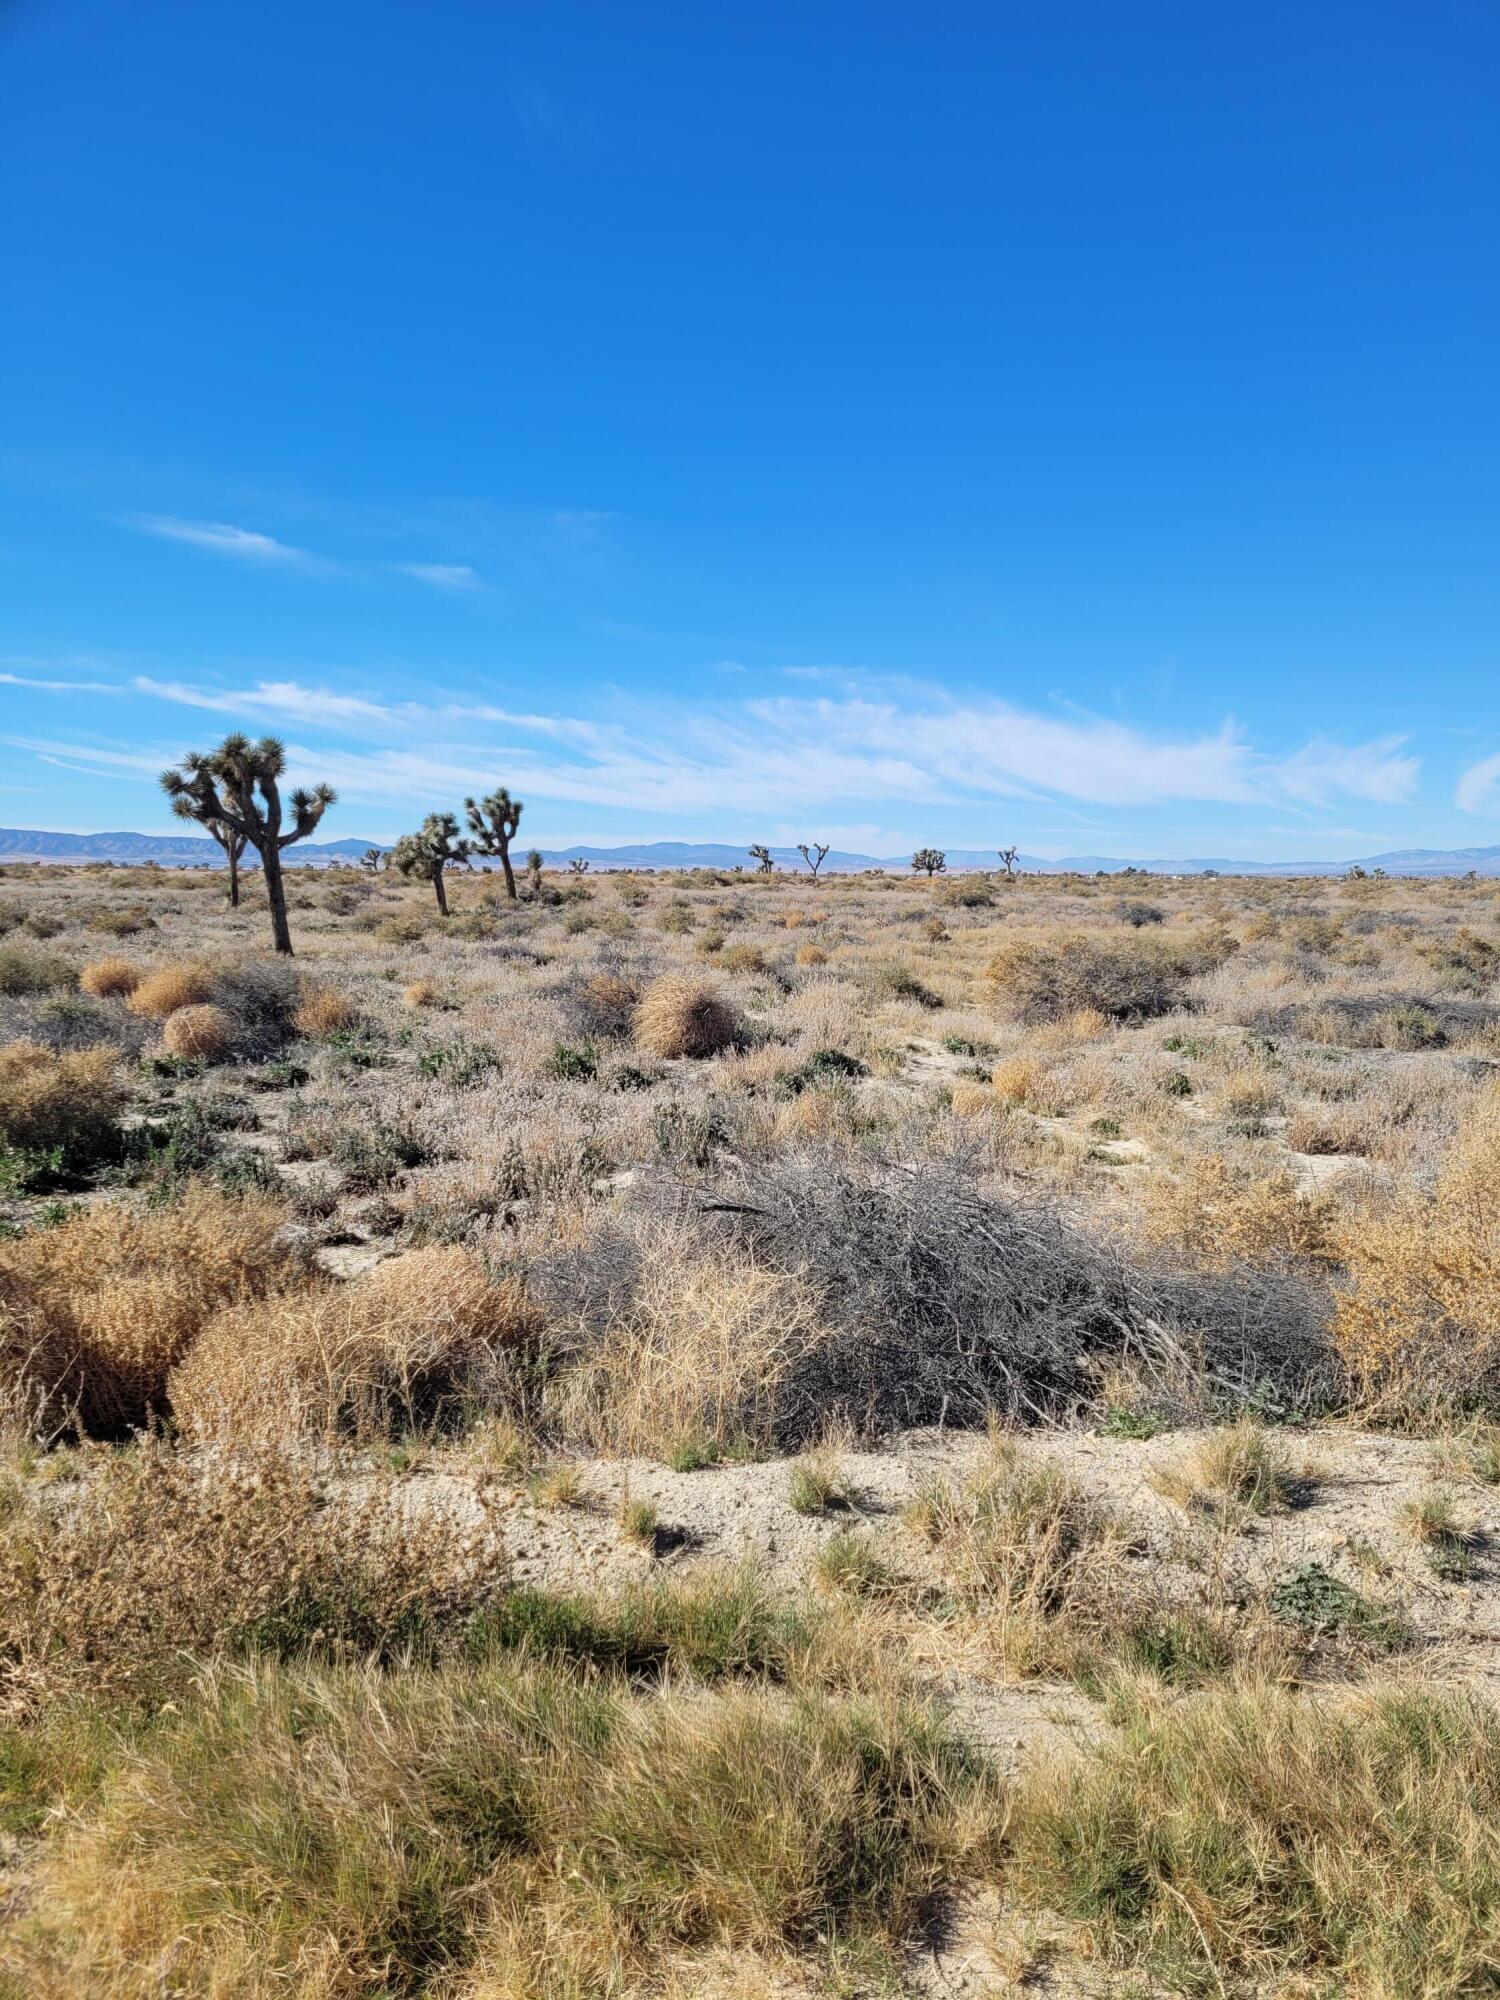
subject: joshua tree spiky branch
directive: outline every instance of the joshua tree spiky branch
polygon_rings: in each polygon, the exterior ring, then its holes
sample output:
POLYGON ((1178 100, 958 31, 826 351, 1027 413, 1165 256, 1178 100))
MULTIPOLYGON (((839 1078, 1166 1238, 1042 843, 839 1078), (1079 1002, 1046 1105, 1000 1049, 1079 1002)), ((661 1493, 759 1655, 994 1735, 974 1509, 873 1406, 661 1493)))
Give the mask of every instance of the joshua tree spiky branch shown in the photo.
MULTIPOLYGON (((240 903, 239 882, 239 862, 247 843, 247 835, 219 821, 204 822, 206 830, 225 852, 229 874, 229 899, 232 908, 238 908, 240 903)), ((173 810, 179 818, 197 819, 196 811, 187 799, 173 798, 173 810)))
POLYGON ((1014 845, 998 850, 998 855, 1007 879, 1014 879, 1019 853, 1019 848, 1014 845))
POLYGON ((923 848, 916 851, 911 858, 911 867, 915 870, 925 871, 930 879, 937 873, 946 871, 946 859, 944 851, 933 848, 923 848))
POLYGON ((288 802, 292 823, 285 829, 280 783, 285 767, 285 745, 270 736, 254 742, 235 732, 209 753, 190 753, 179 767, 163 772, 160 781, 179 817, 192 818, 212 832, 217 825, 240 835, 261 857, 276 951, 292 955, 281 856, 285 848, 311 835, 337 796, 327 784, 293 791, 288 802))
POLYGON ((359 867, 371 875, 378 875, 385 860, 385 850, 373 845, 360 856, 359 867))
POLYGON ((458 821, 453 813, 435 813, 427 816, 419 830, 402 836, 391 851, 390 865, 406 876, 430 880, 440 912, 445 917, 449 914, 444 875, 449 867, 470 867, 471 843, 459 836, 458 821))
POLYGON ((830 848, 830 843, 817 844, 799 843, 798 849, 815 880, 830 848))
POLYGON ((517 832, 523 811, 523 802, 512 799, 506 787, 501 786, 481 800, 466 798, 465 806, 469 826, 474 837, 473 850, 486 856, 499 855, 508 897, 514 901, 518 895, 509 852, 510 845, 517 832))
POLYGON ((569 862, 569 872, 578 878, 589 872, 590 863, 588 859, 580 857, 572 857, 569 862))
POLYGON ((768 846, 761 844, 749 846, 748 855, 758 863, 758 873, 769 874, 774 871, 774 863, 768 846))

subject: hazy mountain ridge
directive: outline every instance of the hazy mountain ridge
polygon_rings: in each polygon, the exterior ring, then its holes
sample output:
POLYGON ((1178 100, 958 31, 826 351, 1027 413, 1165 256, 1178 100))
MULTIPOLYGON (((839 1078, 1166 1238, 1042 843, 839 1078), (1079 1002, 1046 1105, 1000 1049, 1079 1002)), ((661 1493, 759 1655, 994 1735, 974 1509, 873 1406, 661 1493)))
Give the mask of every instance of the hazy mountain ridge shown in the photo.
MULTIPOLYGON (((1135 860, 1086 854, 1050 860, 1022 855, 1017 865, 1024 873, 1118 873, 1132 867, 1153 874, 1223 874, 1287 876, 1340 875, 1355 866, 1409 876, 1500 874, 1500 846, 1447 849, 1406 849, 1334 861, 1272 862, 1236 860, 1227 857, 1135 860)), ((223 865, 222 851, 208 837, 141 834, 127 831, 80 834, 0 827, 0 860, 158 862, 169 865, 223 865)), ((608 847, 583 845, 542 852, 548 866, 563 866, 578 858, 597 868, 754 870, 745 849, 730 844, 661 841, 608 847)), ((356 859, 379 841, 351 837, 329 842, 303 842, 285 851, 287 865, 324 865, 356 859)), ((907 870, 910 856, 879 857, 831 849, 823 866, 830 872, 855 872, 868 869, 907 870)), ((998 857, 990 850, 947 849, 948 870, 998 869, 998 857)), ((790 846, 770 849, 778 868, 806 872, 800 853, 790 846)))

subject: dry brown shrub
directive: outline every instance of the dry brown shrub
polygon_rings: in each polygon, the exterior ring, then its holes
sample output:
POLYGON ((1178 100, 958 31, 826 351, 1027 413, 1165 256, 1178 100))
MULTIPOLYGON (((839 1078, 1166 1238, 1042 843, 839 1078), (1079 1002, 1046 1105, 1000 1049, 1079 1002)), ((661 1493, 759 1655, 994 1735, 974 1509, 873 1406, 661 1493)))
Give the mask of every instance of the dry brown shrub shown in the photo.
POLYGON ((414 1009, 436 1006, 440 999, 440 990, 432 980, 423 978, 416 980, 407 985, 403 993, 404 1005, 414 1009))
POLYGON ((208 1002, 213 996, 215 983, 211 970, 201 963, 185 961, 160 967, 144 976, 129 996, 127 1003, 131 1011, 146 1018, 163 1021, 181 1008, 208 1002))
POLYGON ((1335 1245, 1349 1282, 1336 1303, 1335 1331, 1341 1354, 1371 1400, 1414 1410, 1493 1401, 1500 1387, 1500 1089, 1492 1089, 1466 1122, 1432 1191, 1409 1193, 1381 1207, 1365 1207, 1349 1215, 1335 1234, 1335 1245))
POLYGON ((1238 1171, 1223 1157, 1214 1153, 1193 1159, 1180 1178, 1152 1182, 1146 1215, 1147 1230, 1156 1240, 1190 1246, 1205 1262, 1222 1264, 1239 1258, 1283 1255, 1319 1259, 1329 1255, 1330 1202, 1324 1193, 1301 1193, 1292 1174, 1283 1170, 1252 1178, 1238 1171))
POLYGON ((296 1254, 278 1239, 287 1211, 264 1194, 237 1198, 197 1185, 171 1206, 139 1209, 112 1202, 74 1211, 57 1226, 0 1244, 0 1382, 26 1378, 45 1394, 51 1419, 61 1423, 76 1405, 79 1427, 90 1436, 110 1436, 145 1422, 149 1412, 165 1410, 168 1375, 196 1339, 210 1315, 230 1301, 260 1295, 295 1269, 296 1254))
POLYGON ((606 968, 593 971, 583 983, 579 996, 583 1021, 590 1033, 621 1038, 629 1034, 641 994, 638 984, 625 974, 606 968))
POLYGON ((569 1442, 601 1453, 664 1456, 686 1439, 721 1445, 764 1442, 799 1427, 785 1401, 792 1372, 824 1338, 814 1293, 798 1275, 774 1272, 740 1249, 703 1243, 687 1225, 664 1221, 642 1228, 635 1283, 603 1330, 586 1314, 553 1330, 559 1354, 571 1363, 559 1371, 547 1398, 550 1419, 569 1442))
POLYGON ((688 975, 669 974, 653 982, 644 993, 635 1014, 636 1039, 651 1053, 661 1059, 711 1056, 731 1046, 737 1037, 739 1024, 733 1007, 715 986, 688 975))
POLYGON ((1041 1115, 1058 1116, 1066 1106, 1066 1095, 1059 1082, 1045 1066, 1026 1056, 1016 1056, 998 1063, 991 1074, 992 1093, 1004 1102, 1021 1105, 1041 1115))
POLYGON ((822 947, 815 944, 807 944, 798 948, 795 954, 795 962, 800 966, 806 967, 823 965, 827 962, 828 954, 822 947))
POLYGON ((480 1257, 458 1246, 420 1248, 388 1261, 360 1282, 281 1291, 267 1298, 240 1303, 214 1317, 170 1379, 169 1396, 173 1413, 187 1436, 271 1442, 298 1435, 343 1436, 366 1441, 441 1425, 485 1390, 503 1391, 508 1357, 518 1357, 537 1325, 516 1281, 491 1279, 480 1257))
POLYGON ((744 942, 729 945, 723 952, 721 962, 729 972, 759 972, 765 970, 766 960, 764 946, 751 942, 744 942))
POLYGON ((1018 940, 1003 945, 986 970, 997 997, 1021 1019, 1034 1022, 1056 1021, 1085 1008, 1115 1019, 1144 1018, 1162 1014, 1185 1003, 1187 980, 1221 965, 1234 949, 1234 941, 1216 932, 1165 940, 1141 936, 1106 942, 1076 933, 1043 940, 1018 940))
POLYGON ((124 1093, 118 1081, 116 1051, 106 1047, 59 1053, 35 1043, 19 1041, 0 1048, 0 1144, 42 1154, 60 1146, 66 1168, 84 1168, 113 1147, 124 1093))
POLYGON ((955 1115, 961 1117, 979 1117, 994 1112, 996 1108, 996 1093, 977 1081, 962 1079, 953 1084, 950 1095, 950 1106, 955 1115))
POLYGON ((316 984, 306 987, 293 1017, 293 1026, 298 1034, 309 1039, 320 1040, 351 1027, 356 1019, 356 1010, 347 997, 333 988, 316 984))
POLYGON ((236 1028, 233 1018, 222 1008, 210 1002, 181 1008, 169 1016, 163 1025, 162 1044, 167 1053, 174 1056, 212 1061, 222 1058, 233 1046, 236 1028))
POLYGON ((133 994, 140 982, 140 971, 129 961, 119 956, 108 956, 84 966, 79 976, 79 984, 82 991, 94 997, 115 997, 126 998, 133 994))

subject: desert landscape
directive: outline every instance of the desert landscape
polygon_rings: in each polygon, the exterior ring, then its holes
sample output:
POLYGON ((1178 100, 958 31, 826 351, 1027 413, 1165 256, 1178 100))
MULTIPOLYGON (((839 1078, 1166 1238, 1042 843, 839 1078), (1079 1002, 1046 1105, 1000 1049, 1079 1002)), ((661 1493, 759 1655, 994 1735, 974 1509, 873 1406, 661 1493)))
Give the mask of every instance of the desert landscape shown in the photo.
POLYGON ((445 891, 373 854, 366 866, 287 870, 291 956, 277 955, 260 871, 229 906, 223 870, 7 864, 0 880, 1 1136, 0 1965, 15 1996, 430 1995, 466 2000, 909 1993, 1464 1995, 1494 1990, 1500 1752, 1500 884, 1493 882, 763 872, 629 873, 447 870, 445 891))

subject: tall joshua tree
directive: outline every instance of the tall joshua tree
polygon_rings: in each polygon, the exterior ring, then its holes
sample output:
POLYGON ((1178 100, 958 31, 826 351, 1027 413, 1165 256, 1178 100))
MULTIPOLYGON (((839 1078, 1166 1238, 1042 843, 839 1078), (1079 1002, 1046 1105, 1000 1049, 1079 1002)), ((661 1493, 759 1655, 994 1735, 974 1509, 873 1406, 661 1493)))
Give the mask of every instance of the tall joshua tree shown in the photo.
POLYGON ((759 864, 757 872, 770 875, 774 869, 774 864, 769 848, 764 844, 756 844, 749 847, 748 855, 759 864))
POLYGON ((391 850, 390 865, 405 876, 430 880, 440 912, 446 918, 449 913, 444 876, 449 867, 466 867, 470 865, 471 843, 459 837, 458 819, 452 813, 435 813, 427 816, 419 830, 402 836, 391 850))
POLYGON ((806 843, 799 843, 798 849, 815 880, 830 848, 830 843, 814 843, 810 846, 806 843))
POLYGON ((911 866, 913 870, 926 872, 930 880, 937 872, 946 872, 946 859, 944 851, 933 848, 923 848, 916 851, 911 858, 911 866))
POLYGON ((468 824, 474 836, 473 850, 484 855, 499 855, 509 898, 516 901, 517 888, 509 852, 510 845, 517 832, 522 815, 523 803, 512 799, 506 787, 501 786, 481 800, 466 798, 465 805, 468 824))
POLYGON ((163 772, 160 782, 179 816, 197 821, 219 839, 218 827, 240 835, 260 856, 267 890, 275 948, 280 953, 292 955, 281 856, 287 847, 311 835, 337 796, 327 784, 294 790, 285 806, 290 808, 290 826, 279 788, 286 761, 283 743, 269 736, 253 743, 239 732, 227 737, 214 751, 189 753, 180 767, 163 772))
POLYGON ((1015 844, 997 851, 1007 879, 1013 879, 1015 874, 1019 851, 1015 844))

